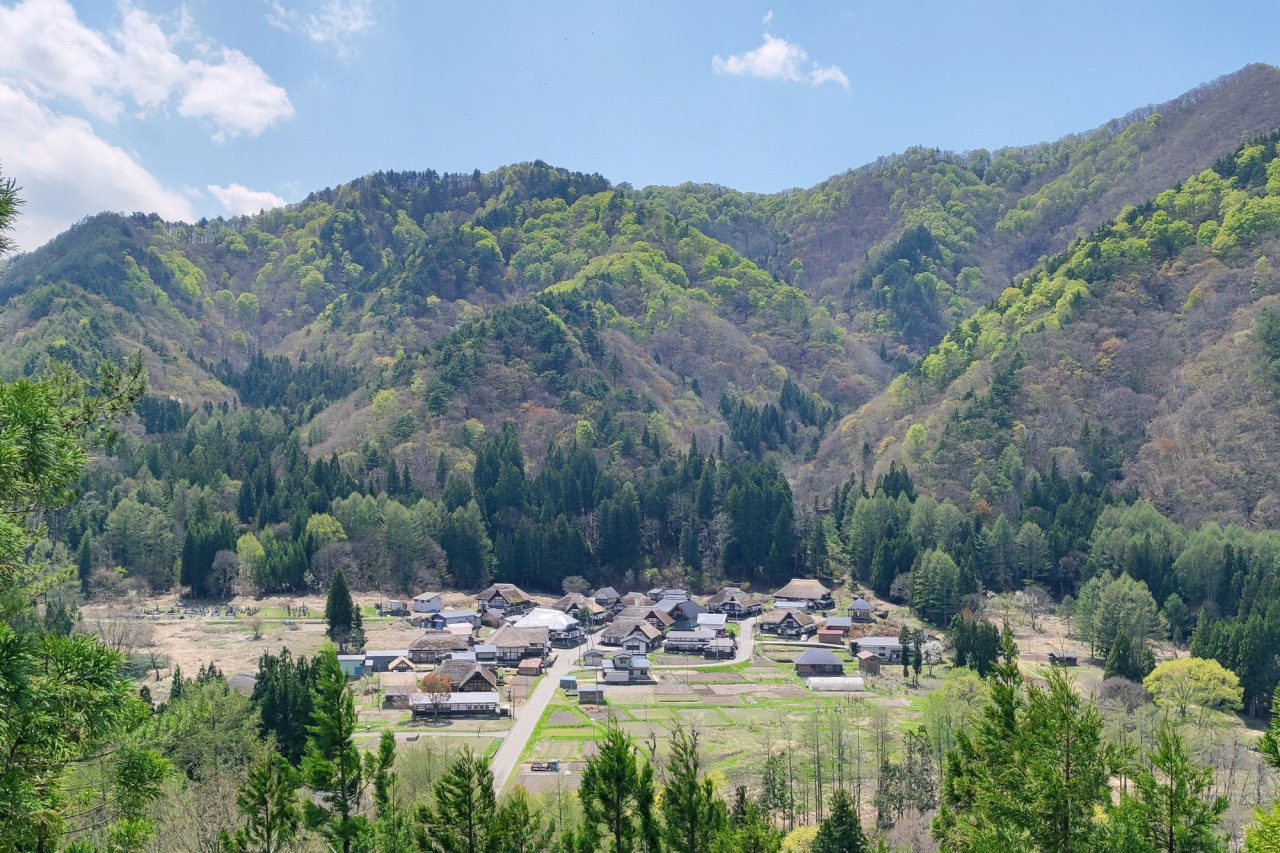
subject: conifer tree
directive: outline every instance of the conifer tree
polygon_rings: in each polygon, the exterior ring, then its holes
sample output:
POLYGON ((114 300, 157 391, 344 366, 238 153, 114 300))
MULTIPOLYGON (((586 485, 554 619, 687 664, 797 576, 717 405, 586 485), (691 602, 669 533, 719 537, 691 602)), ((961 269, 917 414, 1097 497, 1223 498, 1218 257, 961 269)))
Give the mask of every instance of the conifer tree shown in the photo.
POLYGON ((307 826, 318 831, 332 847, 346 853, 361 849, 370 828, 368 818, 361 813, 361 799, 365 782, 360 752, 354 741, 357 718, 353 694, 340 667, 334 649, 329 646, 316 657, 317 677, 308 742, 302 763, 302 772, 307 785, 323 797, 324 806, 308 800, 304 813, 307 826))
POLYGON ((1223 849, 1223 838, 1217 827, 1229 804, 1225 796, 1212 796, 1214 781, 1212 768, 1199 766, 1192 761, 1182 738, 1172 723, 1167 720, 1158 727, 1155 748, 1147 754, 1149 765, 1140 765, 1133 774, 1134 790, 1130 803, 1136 806, 1137 823, 1149 844, 1162 853, 1213 853, 1223 849))
POLYGON ((812 847, 812 853, 864 853, 867 849, 867 842, 851 797, 845 789, 837 789, 832 796, 830 803, 830 814, 822 821, 812 847))
POLYGON ((291 847, 301 823, 302 814, 298 801, 298 790, 301 784, 301 776, 280 753, 271 752, 262 754, 249 769, 247 779, 237 794, 237 802, 246 824, 232 836, 224 832, 220 840, 223 853, 281 853, 291 847))
POLYGON ((333 576, 326 599, 325 614, 327 625, 327 636, 344 650, 349 641, 351 633, 359 618, 359 612, 352 599, 347 581, 342 570, 338 569, 333 576))
POLYGON ((904 624, 900 629, 898 637, 898 643, 901 648, 901 655, 903 675, 904 679, 910 677, 911 653, 911 640, 912 634, 909 628, 904 624))
POLYGON ((497 808, 493 785, 493 776, 487 761, 468 748, 451 765, 433 787, 434 801, 430 806, 418 806, 418 827, 414 830, 417 848, 425 853, 487 853, 499 849, 501 838, 496 824, 497 808))
POLYGON ((596 754, 586 764, 579 790, 583 811, 583 822, 579 832, 580 850, 604 853, 635 853, 642 850, 655 851, 661 846, 660 831, 654 813, 655 792, 652 766, 637 756, 635 746, 616 724, 610 724, 596 754))
POLYGON ((677 723, 672 738, 672 753, 667 765, 669 780, 663 790, 661 805, 666 849, 672 853, 710 853, 713 840, 724 827, 726 820, 724 804, 715 794, 711 781, 705 775, 698 734, 677 723))

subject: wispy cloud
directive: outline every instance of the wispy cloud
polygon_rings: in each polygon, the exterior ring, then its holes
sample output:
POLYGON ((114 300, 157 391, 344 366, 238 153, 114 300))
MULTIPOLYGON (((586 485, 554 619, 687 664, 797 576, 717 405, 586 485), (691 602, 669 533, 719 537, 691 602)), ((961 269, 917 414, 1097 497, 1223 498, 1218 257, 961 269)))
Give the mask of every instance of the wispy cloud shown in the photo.
POLYGON ((764 18, 763 22, 766 28, 761 46, 740 54, 731 54, 726 59, 717 54, 712 59, 713 70, 718 74, 755 77, 763 79, 808 83, 817 86, 827 83, 834 83, 847 89, 851 86, 849 80, 842 69, 835 65, 824 66, 809 57, 803 48, 769 32, 773 19, 773 14, 771 10, 764 18))
POLYGON ((208 185, 206 189, 234 216, 255 214, 262 210, 267 210, 283 206, 287 203, 285 199, 269 191, 252 190, 238 183, 232 183, 227 186, 208 185))
POLYGON ((374 0, 327 0, 322 7, 305 14, 279 0, 268 0, 267 20, 272 25, 289 32, 302 32, 315 43, 330 46, 341 59, 348 59, 355 51, 355 43, 360 36, 375 25, 374 0))

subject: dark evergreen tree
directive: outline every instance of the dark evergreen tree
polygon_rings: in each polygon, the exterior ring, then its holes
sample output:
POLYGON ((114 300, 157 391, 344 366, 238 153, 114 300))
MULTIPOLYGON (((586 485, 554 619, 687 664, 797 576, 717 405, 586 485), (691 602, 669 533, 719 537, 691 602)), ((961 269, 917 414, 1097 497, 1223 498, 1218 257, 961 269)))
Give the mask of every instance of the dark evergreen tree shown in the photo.
POLYGON ((820 825, 812 847, 812 853, 864 853, 868 848, 865 836, 851 796, 845 789, 837 789, 830 799, 830 811, 820 825))
POLYGON ((331 580, 326 600, 325 617, 327 624, 327 636, 344 650, 350 641, 353 629, 357 627, 360 616, 357 606, 353 601, 345 575, 339 568, 334 574, 331 580))

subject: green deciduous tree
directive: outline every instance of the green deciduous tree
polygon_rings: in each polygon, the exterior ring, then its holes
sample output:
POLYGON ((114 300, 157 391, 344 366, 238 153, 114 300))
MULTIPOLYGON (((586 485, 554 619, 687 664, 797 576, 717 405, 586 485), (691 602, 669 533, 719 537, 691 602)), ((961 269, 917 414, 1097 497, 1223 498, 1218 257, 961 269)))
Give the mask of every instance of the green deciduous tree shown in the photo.
POLYGON ((1184 719, 1188 709, 1194 706, 1209 710, 1238 711, 1242 703, 1242 690, 1238 677, 1215 661, 1191 657, 1162 662, 1143 679, 1143 685, 1152 695, 1156 703, 1177 712, 1184 719))

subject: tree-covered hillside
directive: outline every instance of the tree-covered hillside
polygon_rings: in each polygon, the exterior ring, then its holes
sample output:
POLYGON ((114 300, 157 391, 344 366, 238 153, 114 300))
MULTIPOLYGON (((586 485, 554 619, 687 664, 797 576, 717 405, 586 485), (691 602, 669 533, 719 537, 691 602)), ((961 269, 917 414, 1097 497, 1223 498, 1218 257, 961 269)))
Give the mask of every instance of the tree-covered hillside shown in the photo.
MULTIPOLYGON (((636 189, 535 161, 483 174, 377 173, 258 216, 181 225, 141 214, 96 216, 7 267, 0 282, 3 376, 43 375, 56 359, 80 370, 141 349, 153 388, 119 443, 84 476, 82 501, 53 519, 43 550, 55 564, 76 565, 85 593, 182 586, 201 596, 323 587, 339 568, 358 586, 411 590, 442 582, 473 589, 493 578, 552 592, 575 575, 590 583, 680 582, 707 589, 728 578, 768 586, 795 575, 856 579, 946 624, 965 594, 1042 586, 1062 597, 1126 572, 1170 610, 1182 633, 1247 608, 1273 638, 1270 541, 1280 510, 1271 492, 1280 318, 1270 259, 1279 233, 1276 136, 1240 137, 1280 126, 1275 69, 1256 65, 1165 105, 1052 144, 959 155, 916 148, 807 190, 762 197, 704 186, 636 189), (1176 569, 1195 541, 1196 570, 1176 569)), ((1258 672, 1249 695, 1259 698, 1275 679, 1258 672)))

